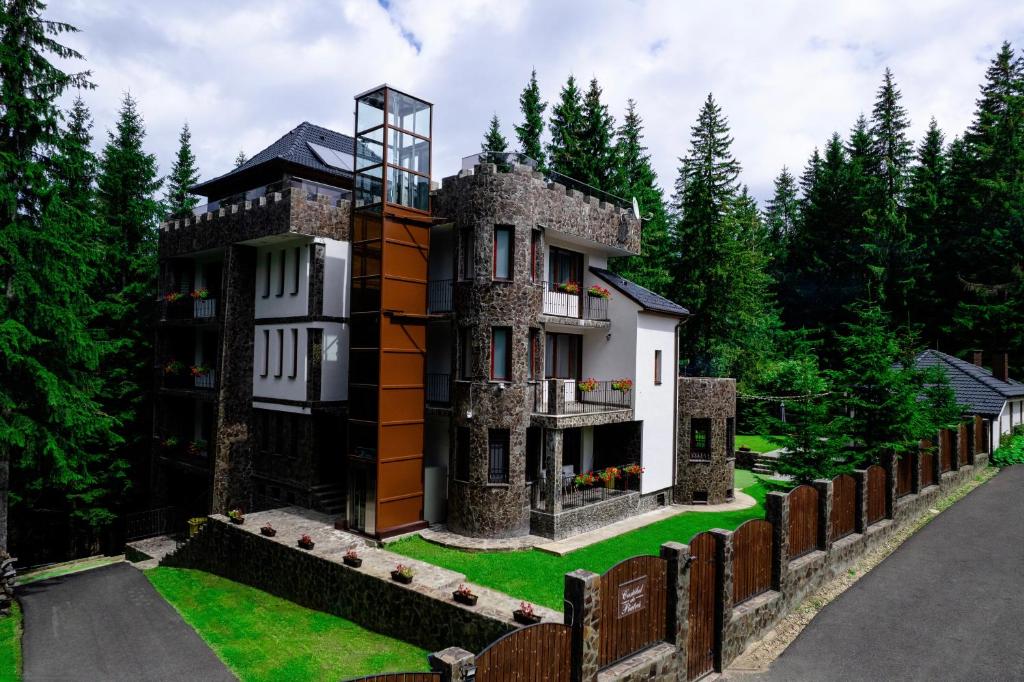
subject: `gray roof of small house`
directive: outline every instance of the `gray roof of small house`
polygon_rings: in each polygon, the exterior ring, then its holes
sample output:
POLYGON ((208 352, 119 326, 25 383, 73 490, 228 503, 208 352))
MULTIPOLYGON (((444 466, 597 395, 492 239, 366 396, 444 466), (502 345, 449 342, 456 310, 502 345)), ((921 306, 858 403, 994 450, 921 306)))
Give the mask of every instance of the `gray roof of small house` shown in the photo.
POLYGON ((202 195, 203 191, 208 185, 219 182, 233 175, 241 173, 266 163, 277 160, 291 163, 343 178, 352 179, 352 170, 344 170, 325 163, 319 158, 310 145, 318 145, 338 152, 348 157, 352 157, 354 150, 354 141, 352 137, 308 122, 303 122, 266 148, 255 154, 240 166, 222 175, 194 185, 191 189, 194 193, 202 195))
POLYGON ((999 414, 1006 400, 1013 398, 1024 397, 1024 384, 1011 379, 1005 382, 993 376, 991 372, 974 364, 936 350, 927 350, 916 356, 915 365, 918 369, 937 367, 945 373, 956 396, 957 402, 969 408, 969 413, 994 416, 999 414))
POLYGON ((686 317, 690 314, 688 310, 664 297, 651 291, 608 270, 590 266, 590 271, 639 305, 646 311, 661 313, 681 317, 686 317))

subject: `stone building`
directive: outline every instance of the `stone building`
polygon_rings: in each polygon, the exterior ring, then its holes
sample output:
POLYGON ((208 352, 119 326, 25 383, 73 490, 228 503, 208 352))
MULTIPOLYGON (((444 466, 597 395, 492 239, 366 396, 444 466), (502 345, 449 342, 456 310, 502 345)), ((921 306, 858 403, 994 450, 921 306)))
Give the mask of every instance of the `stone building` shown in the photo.
POLYGON ((161 315, 157 343, 158 399, 154 438, 154 502, 194 515, 237 507, 252 509, 296 504, 334 514, 342 527, 380 537, 443 522, 455 533, 478 537, 510 537, 532 533, 560 539, 674 501, 721 501, 731 493, 732 465, 727 444, 736 411, 732 383, 679 378, 676 335, 689 314, 684 308, 612 273, 608 259, 640 253, 641 222, 628 202, 554 173, 538 171, 531 160, 511 153, 467 156, 460 172, 431 189, 431 105, 383 85, 356 97, 356 138, 304 123, 238 168, 192 188, 211 200, 190 216, 171 217, 159 232, 161 315), (706 461, 688 445, 695 424, 710 423, 707 443, 722 452, 706 461))

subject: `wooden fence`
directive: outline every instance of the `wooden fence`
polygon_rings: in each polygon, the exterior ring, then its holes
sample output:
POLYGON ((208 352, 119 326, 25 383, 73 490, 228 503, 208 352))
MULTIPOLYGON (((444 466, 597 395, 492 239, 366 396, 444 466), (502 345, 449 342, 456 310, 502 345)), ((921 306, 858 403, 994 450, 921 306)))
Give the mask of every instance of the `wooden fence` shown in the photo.
MULTIPOLYGON (((571 626, 554 623, 542 623, 521 628, 506 635, 491 644, 476 657, 477 679, 483 682, 521 682, 525 680, 535 680, 539 682, 568 682, 571 678, 571 626)), ((382 682, 400 682, 399 680, 382 682)))
POLYGON ((973 437, 973 423, 961 423, 958 428, 957 453, 959 467, 966 466, 969 462, 969 458, 972 453, 971 448, 973 437))
POLYGON ((818 529, 818 491, 810 485, 800 485, 789 493, 790 506, 789 515, 789 558, 794 559, 817 549, 818 529))
POLYGON ((952 470, 953 444, 953 434, 951 430, 947 429, 942 429, 939 435, 939 446, 940 474, 952 470))
POLYGON ((667 564, 663 558, 652 556, 636 556, 618 563, 601 576, 600 619, 601 624, 598 660, 599 667, 605 667, 665 639, 666 634, 667 592, 667 564))
POLYGON ((935 456, 931 451, 931 445, 930 441, 922 441, 919 453, 921 484, 923 488, 937 483, 935 468, 935 456))
POLYGON ((689 543, 691 555, 687 644, 687 680, 694 680, 713 670, 716 644, 715 622, 717 575, 717 562, 714 536, 707 531, 694 536, 689 543))
POLYGON ((765 519, 751 519, 737 528, 733 535, 733 603, 739 604, 771 589, 772 568, 771 564, 772 554, 772 537, 773 525, 765 519))
POLYGON ((896 471, 896 493, 897 497, 902 497, 913 493, 913 480, 912 457, 909 455, 898 456, 895 467, 896 471))
POLYGON ((988 445, 989 427, 989 423, 980 416, 976 415, 974 418, 974 453, 987 453, 989 449, 988 445))
POLYGON ((848 474, 842 474, 833 478, 833 502, 830 519, 831 525, 831 536, 830 540, 835 541, 853 533, 855 529, 856 519, 856 480, 848 474))
POLYGON ((886 491, 887 479, 885 469, 878 465, 873 465, 867 468, 867 524, 871 525, 885 518, 886 514, 886 491))

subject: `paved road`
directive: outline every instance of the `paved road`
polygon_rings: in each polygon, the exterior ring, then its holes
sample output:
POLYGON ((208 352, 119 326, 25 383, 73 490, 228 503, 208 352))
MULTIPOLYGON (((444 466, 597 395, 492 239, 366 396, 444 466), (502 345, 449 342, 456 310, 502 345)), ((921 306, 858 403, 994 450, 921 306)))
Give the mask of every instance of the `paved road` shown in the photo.
POLYGON ((24 609, 24 681, 29 682, 73 680, 77 682, 163 681, 180 680, 211 682, 230 681, 236 679, 201 639, 159 595, 142 573, 124 562, 30 584, 18 588, 18 596, 24 609))
POLYGON ((760 679, 781 681, 814 680, 1024 680, 1024 464, 1003 471, 936 518, 820 613, 760 679))

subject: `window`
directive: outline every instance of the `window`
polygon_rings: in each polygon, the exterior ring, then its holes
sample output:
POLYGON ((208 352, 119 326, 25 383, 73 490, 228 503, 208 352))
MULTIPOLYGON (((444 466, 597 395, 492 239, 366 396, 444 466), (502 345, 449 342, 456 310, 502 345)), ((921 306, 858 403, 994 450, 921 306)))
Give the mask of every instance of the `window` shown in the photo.
POLYGON ((270 330, 264 329, 263 332, 263 344, 262 351, 263 349, 262 361, 261 376, 266 377, 269 372, 269 356, 270 334, 270 330))
POLYGON ((300 251, 300 247, 294 247, 294 260, 293 281, 291 295, 298 295, 300 284, 300 266, 301 260, 300 251))
POLYGON ((475 355, 473 351, 472 332, 472 328, 464 328, 461 330, 460 349, 460 360, 459 364, 460 378, 465 379, 471 379, 473 376, 473 367, 475 355))
POLYGON ((277 364, 275 370, 275 377, 281 377, 283 373, 284 331, 283 329, 277 329, 277 348, 278 352, 277 357, 277 364))
POLYGON ((461 277, 464 281, 472 279, 475 273, 475 241, 473 232, 468 229, 461 231, 461 245, 462 249, 461 268, 461 277))
POLYGON ((570 282, 581 283, 583 278, 582 267, 582 254, 556 247, 551 247, 549 261, 549 283, 555 285, 570 282))
POLYGON ((284 294, 286 270, 286 251, 282 249, 279 253, 279 277, 277 294, 278 298, 284 294))
POLYGON ((456 480, 469 481, 470 443, 470 429, 467 427, 457 427, 456 432, 456 444, 454 470, 454 476, 456 480))
POLYGON ((511 380, 511 329, 506 327, 496 327, 492 329, 491 348, 491 380, 511 380))
POLYGON ((297 375, 298 354, 299 338, 299 330, 296 328, 291 328, 291 335, 292 350, 291 369, 289 378, 294 379, 297 375))
POLYGON ((535 328, 530 328, 529 351, 529 375, 531 379, 540 379, 542 375, 540 363, 540 330, 535 328))
POLYGON ((690 460, 710 460, 710 442, 711 420, 706 418, 691 418, 690 435, 690 460))
POLYGON ((264 291, 262 297, 267 299, 270 295, 271 285, 272 257, 272 253, 268 251, 265 256, 265 269, 264 291))
POLYGON ((490 429, 488 437, 488 482, 494 484, 507 484, 509 480, 509 461, 510 435, 508 429, 490 429))
POLYGON ((545 337, 545 378, 577 379, 578 381, 581 377, 581 345, 582 337, 578 335, 547 333, 545 337))
POLYGON ((531 277, 531 281, 535 282, 538 281, 538 260, 540 249, 540 230, 533 230, 531 236, 530 270, 531 277))
POLYGON ((662 350, 655 350, 654 361, 654 385, 662 385, 662 350))
POLYGON ((493 264, 492 277, 496 280, 512 280, 513 235, 512 228, 507 226, 495 226, 494 231, 493 242, 493 264))

